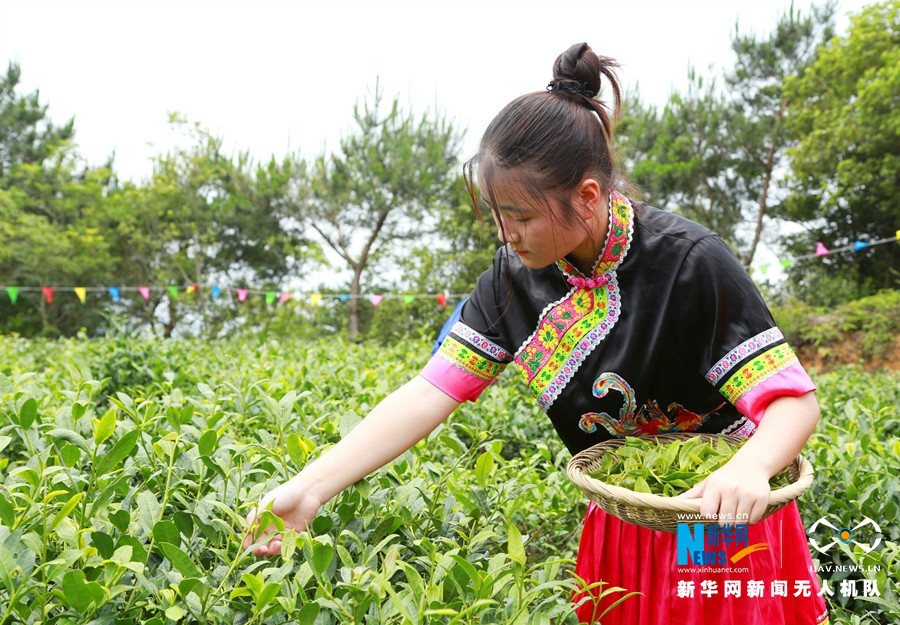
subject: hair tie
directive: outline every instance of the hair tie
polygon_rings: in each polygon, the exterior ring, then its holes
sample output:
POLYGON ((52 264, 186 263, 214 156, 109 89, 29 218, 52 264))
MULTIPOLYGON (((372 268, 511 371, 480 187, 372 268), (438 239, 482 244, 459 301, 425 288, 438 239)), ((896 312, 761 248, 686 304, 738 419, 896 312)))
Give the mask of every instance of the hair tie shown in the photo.
POLYGON ((552 92, 558 92, 563 91, 570 94, 577 95, 582 95, 592 99, 596 96, 596 92, 592 90, 587 82, 570 79, 554 79, 549 82, 547 86, 547 91, 552 92))

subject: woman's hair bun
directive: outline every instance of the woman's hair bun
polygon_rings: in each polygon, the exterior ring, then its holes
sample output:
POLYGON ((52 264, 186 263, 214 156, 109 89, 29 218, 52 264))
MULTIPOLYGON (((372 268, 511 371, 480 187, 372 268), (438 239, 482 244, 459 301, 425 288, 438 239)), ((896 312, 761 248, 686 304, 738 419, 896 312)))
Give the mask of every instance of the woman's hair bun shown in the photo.
MULTIPOLYGON (((601 76, 606 75, 613 83, 616 93, 618 85, 613 70, 619 66, 614 60, 606 57, 601 57, 594 53, 587 43, 582 42, 574 44, 556 58, 553 67, 553 79, 548 86, 549 91, 586 95, 589 99, 596 97, 601 89, 601 76)), ((615 99, 618 100, 618 92, 615 99)))

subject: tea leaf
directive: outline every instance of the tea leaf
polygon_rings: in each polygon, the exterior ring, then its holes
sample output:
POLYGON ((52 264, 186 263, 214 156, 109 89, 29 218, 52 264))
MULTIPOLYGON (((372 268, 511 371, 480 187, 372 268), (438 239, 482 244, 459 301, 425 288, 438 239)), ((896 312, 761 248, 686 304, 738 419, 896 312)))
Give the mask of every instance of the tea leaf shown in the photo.
POLYGON ((99 446, 103 442, 112 435, 115 430, 117 420, 115 410, 115 409, 110 408, 100 420, 93 420, 94 424, 94 438, 95 444, 99 446))
POLYGON ((525 567, 526 557, 522 537, 516 525, 510 524, 508 527, 508 554, 511 560, 525 567))
POLYGON ((31 397, 24 402, 19 412, 19 423, 23 430, 28 430, 35 421, 37 414, 37 402, 35 398, 31 397))
POLYGON ((198 578, 202 579, 204 577, 203 573, 185 552, 175 545, 167 542, 160 542, 158 545, 165 556, 178 571, 186 578, 198 578))
POLYGON ((87 582, 83 571, 77 569, 68 571, 63 577, 62 584, 63 593, 69 605, 74 608, 83 615, 93 606, 100 606, 107 597, 108 591, 97 582, 87 582))
POLYGON ((135 447, 138 439, 141 434, 139 430, 131 430, 122 436, 112 447, 106 454, 100 456, 97 462, 96 468, 97 474, 102 475, 109 473, 115 467, 131 454, 135 447))
POLYGON ((75 508, 83 496, 84 492, 79 492, 70 498, 62 507, 53 518, 49 527, 51 531, 57 528, 62 520, 75 508))
POLYGON ((495 461, 493 455, 489 452, 483 452, 476 461, 475 474, 478 483, 483 489, 487 485, 495 469, 495 461))
POLYGON ((66 441, 90 454, 91 451, 85 439, 79 434, 71 430, 64 428, 57 428, 47 432, 47 436, 66 441))

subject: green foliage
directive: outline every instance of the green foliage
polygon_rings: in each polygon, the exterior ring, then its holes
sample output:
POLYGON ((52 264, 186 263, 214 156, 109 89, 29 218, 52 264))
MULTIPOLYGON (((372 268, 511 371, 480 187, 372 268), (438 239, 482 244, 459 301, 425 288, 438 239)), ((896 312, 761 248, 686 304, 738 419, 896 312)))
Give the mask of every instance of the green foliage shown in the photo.
MULTIPOLYGON (((805 527, 810 528, 819 518, 826 517, 836 526, 853 528, 869 517, 882 528, 879 534, 869 524, 855 531, 855 541, 870 546, 880 538, 878 546, 867 554, 862 546, 840 543, 824 553, 813 550, 814 562, 835 596, 828 598, 832 623, 896 623, 900 617, 900 541, 896 521, 900 507, 900 419, 896 410, 900 402, 900 375, 896 372, 871 374, 855 367, 815 376, 822 413, 821 420, 804 452, 815 468, 816 476, 812 488, 802 497, 800 507, 805 527), (843 597, 839 589, 843 579, 874 580, 880 593, 878 597, 843 597)), ((832 539, 826 527, 810 536, 822 546, 832 539)))
POLYGON ((782 307, 773 308, 773 314, 790 344, 796 347, 815 346, 823 356, 827 357, 834 346, 849 337, 859 334, 860 357, 868 362, 877 362, 892 354, 897 348, 896 338, 900 333, 900 290, 887 290, 874 295, 834 306, 813 306, 796 300, 782 307))
MULTIPOLYGON (((895 104, 900 87, 900 2, 890 0, 866 7, 854 17, 848 35, 831 39, 805 74, 787 81, 785 88, 791 111, 788 124, 799 139, 799 144, 791 150, 791 195, 786 205, 786 215, 807 225, 806 231, 794 239, 793 250, 809 249, 819 240, 832 247, 891 236, 900 221, 900 198, 896 192, 900 181, 900 112, 895 104)), ((835 255, 815 267, 826 276, 843 275, 848 281, 863 284, 867 295, 884 288, 896 288, 900 282, 900 246, 883 246, 859 255, 835 255)), ((791 274, 793 280, 817 283, 808 266, 804 265, 791 274)))
POLYGON ((247 513, 263 492, 327 449, 384 395, 420 368, 430 346, 412 343, 369 351, 343 342, 288 343, 254 340, 229 344, 124 339, 48 342, 2 337, 4 359, 0 364, 0 463, 0 622, 148 622, 259 623, 313 622, 320 623, 575 623, 569 597, 579 584, 570 574, 583 502, 563 471, 567 456, 545 419, 537 422, 532 405, 519 410, 521 389, 504 379, 480 409, 467 407, 398 461, 341 494, 326 506, 309 534, 288 534, 280 558, 258 561, 241 548, 247 513), (503 441, 481 428, 487 417, 503 441))
MULTIPOLYGON (((391 465, 353 486, 326 505, 309 534, 287 533, 280 558, 257 560, 241 549, 246 514, 264 492, 331 446, 383 396, 421 368, 431 343, 407 342, 372 349, 339 341, 298 342, 251 339, 227 343, 129 338, 51 341, 1 337, 0 392, 0 622, 45 623, 105 622, 264 623, 575 623, 570 598, 581 582, 570 574, 586 501, 564 474, 568 456, 549 423, 515 377, 504 374, 476 405, 463 405, 446 424, 391 465)), ((818 473, 813 489, 799 501, 807 527, 824 514, 848 523, 864 514, 882 523, 883 541, 872 553, 834 551, 818 563, 875 564, 882 570, 865 569, 878 582, 883 603, 831 597, 834 615, 869 614, 870 623, 887 623, 898 614, 896 510, 900 495, 896 446, 900 381, 896 374, 871 376, 853 369, 816 377, 824 419, 806 451, 818 473)), ((863 574, 822 572, 833 588, 841 576, 863 574)), ((598 594, 618 592, 599 581, 598 594)))
MULTIPOLYGON (((723 439, 715 441, 702 441, 698 436, 689 439, 665 443, 637 438, 628 438, 623 445, 604 454, 597 469, 588 473, 589 477, 635 491, 673 497, 688 491, 730 460, 740 446, 731 444, 723 439)), ((783 472, 771 477, 770 484, 773 489, 785 486, 789 483, 789 477, 783 472)))
POLYGON ((749 266, 763 233, 764 222, 771 204, 778 202, 774 173, 784 166, 784 152, 790 141, 782 125, 786 106, 782 91, 785 78, 800 73, 815 56, 818 43, 830 37, 833 2, 802 16, 792 8, 780 17, 773 32, 766 38, 744 35, 737 28, 732 37, 732 49, 735 55, 735 67, 725 74, 725 91, 714 80, 690 68, 687 93, 672 93, 663 111, 643 106, 638 98, 631 104, 618 131, 623 143, 622 153, 635 181, 649 203, 678 212, 710 228, 741 253, 744 264, 749 266), (748 228, 754 234, 747 240, 748 228))
POLYGON ((21 67, 17 64, 10 62, 5 76, 0 79, 0 190, 10 188, 8 177, 15 166, 26 164, 40 164, 54 153, 60 147, 72 139, 74 134, 73 119, 60 127, 54 126, 47 116, 47 106, 40 103, 38 92, 21 96, 16 92, 21 78, 21 67))

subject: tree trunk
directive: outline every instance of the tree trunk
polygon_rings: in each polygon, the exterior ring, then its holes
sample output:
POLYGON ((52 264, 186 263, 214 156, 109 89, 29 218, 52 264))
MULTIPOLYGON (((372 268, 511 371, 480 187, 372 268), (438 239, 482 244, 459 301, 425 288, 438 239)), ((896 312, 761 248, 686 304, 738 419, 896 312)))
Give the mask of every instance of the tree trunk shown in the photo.
POLYGON ((168 297, 169 319, 164 328, 164 338, 169 339, 171 336, 177 323, 177 312, 176 303, 172 297, 168 297))
POLYGON ((358 342, 359 327, 360 295, 360 289, 362 266, 357 265, 354 269, 354 273, 350 288, 349 313, 349 341, 352 343, 358 342))
POLYGON ((748 269, 752 262, 761 237, 764 217, 767 209, 767 197, 774 167, 774 159, 778 143, 778 132, 783 116, 786 103, 782 100, 780 108, 776 116, 772 137, 767 156, 765 173, 765 177, 760 199, 756 226, 753 240, 743 261, 744 267, 748 269))

